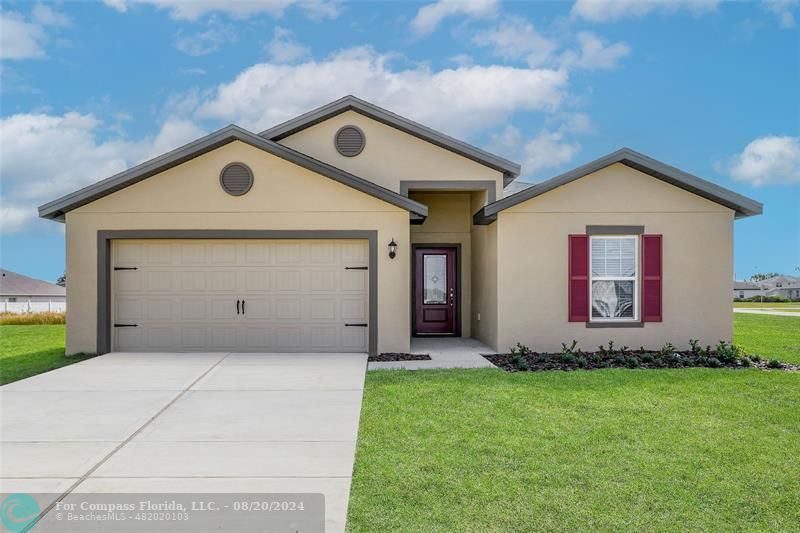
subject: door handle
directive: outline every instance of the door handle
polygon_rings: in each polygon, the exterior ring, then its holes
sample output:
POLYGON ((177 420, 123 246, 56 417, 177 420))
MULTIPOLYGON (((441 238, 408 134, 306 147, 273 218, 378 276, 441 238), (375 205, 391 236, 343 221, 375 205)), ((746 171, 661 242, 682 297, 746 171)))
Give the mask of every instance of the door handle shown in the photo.
POLYGON ((242 313, 244 316, 245 312, 245 306, 246 302, 243 298, 242 301, 242 313))
POLYGON ((236 304, 236 311, 237 315, 240 314, 239 306, 240 304, 240 300, 237 299, 236 304))

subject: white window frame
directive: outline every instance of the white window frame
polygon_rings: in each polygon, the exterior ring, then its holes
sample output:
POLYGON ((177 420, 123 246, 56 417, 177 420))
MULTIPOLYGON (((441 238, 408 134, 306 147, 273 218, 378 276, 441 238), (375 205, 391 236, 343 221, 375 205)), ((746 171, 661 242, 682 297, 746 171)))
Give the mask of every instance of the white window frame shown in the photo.
POLYGON ((589 250, 589 318, 590 322, 638 322, 640 310, 639 289, 641 272, 641 267, 639 259, 640 241, 639 235, 590 235, 589 250), (593 249, 592 242, 595 238, 600 239, 634 239, 634 255, 635 275, 631 277, 607 276, 595 276, 592 274, 593 254, 593 249), (633 302, 634 312, 632 318, 618 317, 593 317, 593 304, 594 298, 593 291, 594 281, 634 281, 633 302))

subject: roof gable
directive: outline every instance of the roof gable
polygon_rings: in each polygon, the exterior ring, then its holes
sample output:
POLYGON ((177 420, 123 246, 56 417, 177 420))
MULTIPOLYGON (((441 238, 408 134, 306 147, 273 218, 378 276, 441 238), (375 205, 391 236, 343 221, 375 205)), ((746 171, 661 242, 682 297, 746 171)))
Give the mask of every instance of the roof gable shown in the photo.
POLYGON ((273 141, 278 141, 330 118, 351 110, 440 147, 477 162, 504 174, 504 186, 519 176, 520 165, 415 122, 351 95, 340 99, 308 112, 262 132, 258 135, 273 141))
POLYGON ((617 163, 622 164, 682 189, 734 210, 736 218, 741 218, 762 213, 763 204, 656 160, 628 148, 623 148, 573 170, 530 187, 486 206, 474 215, 475 224, 489 224, 496 219, 497 213, 617 163))
POLYGON ((421 216, 427 216, 427 207, 406 197, 371 182, 289 148, 258 136, 235 125, 230 125, 209 135, 101 181, 69 194, 39 207, 39 216, 48 219, 63 220, 65 213, 153 176, 220 147, 237 140, 245 143, 360 191, 421 216))
POLYGON ((0 269, 0 294, 5 295, 36 296, 65 296, 66 290, 64 287, 41 280, 22 275, 5 269, 0 269))

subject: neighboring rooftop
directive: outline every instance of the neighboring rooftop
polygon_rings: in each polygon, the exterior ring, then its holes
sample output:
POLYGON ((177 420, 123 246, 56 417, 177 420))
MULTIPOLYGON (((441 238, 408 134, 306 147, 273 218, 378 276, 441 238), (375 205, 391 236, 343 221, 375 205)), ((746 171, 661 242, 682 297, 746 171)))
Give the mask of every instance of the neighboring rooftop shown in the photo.
POLYGON ((33 278, 4 269, 0 269, 0 295, 21 296, 65 296, 66 292, 65 288, 61 286, 41 280, 33 278))
POLYGON ((734 290, 760 290, 761 288, 760 286, 754 283, 745 281, 734 281, 734 290))

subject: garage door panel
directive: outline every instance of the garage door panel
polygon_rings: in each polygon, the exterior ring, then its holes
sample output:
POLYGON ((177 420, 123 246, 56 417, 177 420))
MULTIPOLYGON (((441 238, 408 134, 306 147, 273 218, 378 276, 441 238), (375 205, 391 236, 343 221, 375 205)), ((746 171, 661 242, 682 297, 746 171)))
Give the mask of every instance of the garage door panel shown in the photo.
POLYGON ((207 280, 208 276, 208 273, 203 271, 190 270, 186 271, 180 271, 176 273, 179 279, 178 286, 182 291, 199 291, 203 292, 207 290, 208 286, 207 280))
POLYGON ((342 328, 341 335, 340 346, 343 351, 361 351, 367 343, 367 328, 357 327, 347 327, 342 328))
POLYGON ((368 285, 368 276, 366 272, 361 270, 344 270, 341 275, 341 288, 343 291, 362 292, 366 292, 368 285))
POLYGON ((272 288, 271 272, 263 270, 249 270, 244 273, 244 287, 246 291, 269 292, 272 288))
POLYGON ((345 270, 346 266, 367 267, 368 247, 366 241, 288 240, 237 240, 225 241, 159 240, 152 241, 115 241, 112 251, 112 265, 137 269, 112 271, 112 306, 114 323, 137 324, 137 328, 114 328, 114 349, 133 351, 209 351, 218 350, 268 352, 318 351, 323 352, 366 351, 369 328, 343 326, 347 322, 367 323, 368 315, 368 270, 345 270), (241 305, 246 300, 246 310, 241 305))

